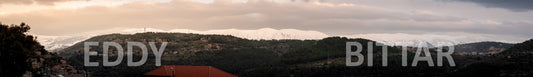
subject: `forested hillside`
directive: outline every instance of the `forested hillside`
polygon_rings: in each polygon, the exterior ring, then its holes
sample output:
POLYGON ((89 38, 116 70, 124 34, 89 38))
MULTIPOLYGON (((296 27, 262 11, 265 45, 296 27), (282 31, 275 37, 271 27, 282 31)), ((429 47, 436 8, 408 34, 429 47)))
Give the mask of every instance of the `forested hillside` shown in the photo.
MULTIPOLYGON (((427 62, 419 62, 417 67, 410 66, 414 56, 413 50, 409 50, 408 55, 408 62, 409 66, 401 66, 401 47, 387 47, 388 53, 388 66, 385 67, 381 66, 381 53, 382 47, 375 46, 376 42, 371 40, 363 39, 353 39, 342 37, 331 37, 318 40, 251 40, 225 35, 207 35, 176 33, 157 33, 147 32, 149 33, 125 34, 113 34, 97 36, 76 44, 63 50, 58 52, 58 54, 69 61, 79 69, 86 69, 94 76, 143 76, 143 74, 157 68, 154 64, 154 57, 149 48, 149 55, 147 63, 141 66, 133 67, 126 66, 126 62, 124 59, 121 64, 117 66, 109 67, 100 66, 94 67, 83 67, 83 42, 116 42, 125 47, 127 42, 131 41, 144 43, 146 45, 150 42, 156 42, 159 48, 160 42, 169 42, 162 57, 162 65, 182 65, 205 66, 212 66, 236 75, 243 77, 282 77, 293 76, 297 77, 320 76, 442 76, 465 75, 463 72, 470 70, 470 68, 475 68, 475 70, 484 70, 478 68, 479 63, 488 63, 495 60, 499 60, 502 55, 453 55, 457 65, 456 67, 449 67, 446 59, 443 67, 428 66, 427 62), (346 55, 346 42, 354 41, 362 43, 363 47, 362 54, 366 56, 367 46, 366 42, 370 42, 374 44, 373 51, 374 62, 373 66, 366 66, 367 61, 361 66, 351 67, 345 65, 346 55)), ((471 47, 465 48, 484 49, 470 52, 478 52, 486 51, 486 48, 500 47, 507 48, 508 44, 483 44, 467 45, 471 47)), ((141 53, 139 48, 134 48, 134 62, 140 59, 141 53)), ((102 62, 102 56, 91 56, 91 61, 102 62)), ((113 62, 116 54, 116 49, 111 48, 110 56, 113 62)), ((102 54, 102 45, 90 49, 96 51, 102 54)), ((430 49, 431 56, 435 56, 435 49, 430 49)), ((416 47, 408 47, 411 49, 416 49, 416 47)), ((435 62, 437 57, 432 57, 435 62)), ((358 60, 354 56, 352 60, 358 60)), ((512 47, 510 49, 517 49, 512 47)), ((479 66, 484 68, 486 66, 479 66)))

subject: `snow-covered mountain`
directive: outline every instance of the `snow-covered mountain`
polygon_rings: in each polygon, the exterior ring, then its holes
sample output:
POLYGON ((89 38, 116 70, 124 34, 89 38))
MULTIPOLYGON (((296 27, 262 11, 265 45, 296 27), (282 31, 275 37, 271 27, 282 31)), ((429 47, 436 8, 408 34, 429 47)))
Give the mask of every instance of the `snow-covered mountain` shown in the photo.
POLYGON ((437 47, 442 45, 437 44, 439 43, 437 42, 448 42, 453 44, 453 45, 469 43, 488 41, 494 41, 508 43, 517 43, 523 41, 521 40, 526 40, 529 38, 522 38, 510 36, 503 37, 494 35, 480 34, 476 34, 457 32, 451 32, 447 33, 433 33, 417 34, 395 33, 378 33, 364 34, 344 35, 345 37, 358 38, 364 38, 373 40, 378 42, 387 43, 394 43, 392 44, 387 44, 390 45, 400 45, 396 43, 407 42, 414 42, 415 45, 421 43, 426 42, 437 47))
POLYGON ((37 35, 37 40, 46 47, 44 48, 52 52, 57 51, 66 47, 73 45, 78 42, 88 39, 94 36, 115 33, 126 34, 130 34, 146 32, 170 32, 185 33, 208 34, 232 35, 237 37, 257 40, 265 39, 263 40, 280 39, 321 39, 329 36, 329 35, 316 31, 311 31, 292 29, 280 29, 264 28, 253 30, 228 29, 202 31, 185 29, 179 29, 165 30, 150 28, 116 28, 114 29, 106 30, 89 32, 76 34, 59 36, 37 35))
POLYGON ((62 49, 75 44, 76 43, 87 39, 93 36, 89 35, 71 36, 53 36, 39 35, 35 35, 37 36, 37 40, 43 45, 44 45, 46 50, 51 51, 56 51, 60 49, 62 49))
MULTIPOLYGON (((53 52, 58 50, 72 45, 76 43, 90 38, 94 36, 115 33, 126 34, 130 34, 146 32, 170 32, 185 33, 208 34, 232 35, 237 37, 258 40, 262 39, 266 40, 277 39, 297 39, 301 40, 308 39, 322 39, 331 36, 318 31, 305 30, 291 29, 280 29, 264 28, 252 30, 232 29, 209 30, 203 31, 198 30, 182 29, 176 29, 166 30, 151 28, 114 28, 112 29, 96 31, 74 34, 58 36, 36 35, 38 37, 37 40, 46 47, 45 49, 53 52)), ((464 33, 439 33, 417 34, 395 33, 377 33, 373 34, 365 34, 343 35, 334 35, 337 36, 352 38, 363 38, 372 40, 383 43, 389 43, 386 45, 400 45, 394 43, 403 42, 413 42, 415 46, 421 43, 426 43, 431 46, 439 46, 437 42, 450 42, 454 44, 460 44, 476 42, 487 41, 496 41, 510 43, 515 43, 521 41, 508 41, 510 37, 500 37, 489 35, 472 34, 464 33)), ((510 40, 522 40, 528 38, 513 38, 510 40)))

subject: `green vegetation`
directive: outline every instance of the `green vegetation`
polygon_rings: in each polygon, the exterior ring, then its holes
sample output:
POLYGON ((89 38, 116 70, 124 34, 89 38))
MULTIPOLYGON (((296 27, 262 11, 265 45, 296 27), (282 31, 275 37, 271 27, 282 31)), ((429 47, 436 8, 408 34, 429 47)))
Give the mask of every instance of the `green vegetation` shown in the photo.
POLYGON ((503 43, 499 42, 478 42, 476 43, 471 43, 465 44, 455 45, 455 52, 458 53, 470 53, 474 52, 480 54, 493 54, 497 53, 502 52, 507 49, 512 47, 514 44, 503 43))
POLYGON ((486 59, 484 61, 471 64, 464 68, 462 68, 457 71, 451 73, 452 76, 484 76, 493 77, 497 76, 512 77, 529 77, 533 76, 533 66, 531 66, 533 63, 533 39, 529 40, 522 43, 517 44, 501 53, 494 55, 492 58, 486 59))
MULTIPOLYGON (((161 42, 164 41, 169 42, 162 58, 162 65, 185 65, 208 66, 213 66, 236 75, 249 76, 255 73, 259 74, 264 71, 289 71, 295 69, 308 69, 307 73, 316 73, 314 71, 321 71, 325 73, 336 69, 340 72, 346 72, 342 75, 352 75, 357 73, 347 73, 357 69, 372 69, 361 67, 343 67, 345 62, 345 43, 349 41, 355 41, 363 43, 363 54, 366 55, 366 47, 368 42, 376 44, 376 42, 365 39, 350 39, 343 37, 331 37, 320 40, 250 40, 224 35, 204 35, 176 33, 139 33, 137 34, 129 35, 113 34, 94 37, 85 41, 101 42, 108 41, 116 42, 125 45, 127 41, 138 41, 146 44, 149 41, 161 42), (283 69, 277 69, 267 70, 264 68, 285 68, 283 69), (340 70, 342 69, 350 69, 348 70, 340 70)), ((82 67, 83 59, 82 42, 58 52, 73 64, 89 70, 89 72, 93 72, 93 76, 139 76, 154 69, 153 62, 154 58, 150 55, 146 64, 138 67, 127 67, 124 62, 121 65, 113 67, 82 67), (124 70, 135 70, 133 71, 122 71, 124 70)), ((382 70, 388 70, 401 68, 401 56, 392 54, 399 54, 400 50, 393 47, 387 47, 389 54, 389 67, 383 67, 382 70)), ((382 46, 374 46, 374 61, 376 66, 380 65, 382 46)), ((90 49, 101 53, 101 47, 94 47, 90 49)), ((95 56, 90 60, 101 61, 102 58, 99 56, 95 56)), ((140 59, 139 55, 134 54, 134 61, 140 59)), ((307 72, 301 70, 299 74, 304 74, 307 72)), ((411 69, 407 71, 416 70, 417 69, 411 69)), ((287 74, 282 76, 287 76, 292 74, 287 74)), ((432 72, 441 72, 439 71, 429 71, 432 72)), ((134 53, 140 53, 134 50, 134 53)), ((412 60, 411 56, 408 60, 412 60)), ((413 53, 408 54, 413 56, 413 53)), ((399 71, 406 71, 404 70, 396 70, 399 71)), ((448 70, 440 70, 443 71, 450 71, 448 70)), ((426 71, 418 71, 421 72, 428 72, 426 71)), ((269 74, 264 72, 264 75, 269 74)))
MULTIPOLYGON (((529 66, 533 60, 530 60, 531 55, 522 53, 518 56, 505 54, 485 55, 452 55, 458 67, 449 67, 445 60, 444 67, 431 67, 427 66, 427 62, 421 62, 415 67, 410 66, 414 55, 413 51, 408 52, 408 66, 401 66, 401 49, 398 47, 387 47, 389 55, 388 58, 389 62, 387 67, 381 66, 381 46, 374 46, 374 66, 368 67, 364 62, 363 66, 349 67, 345 66, 345 43, 349 41, 356 41, 362 43, 364 52, 361 53, 366 56, 367 46, 366 42, 377 43, 373 41, 365 39, 351 39, 343 37, 331 37, 318 40, 250 40, 224 35, 206 35, 175 33, 150 33, 139 33, 131 35, 116 34, 104 35, 91 38, 85 41, 100 42, 116 42, 124 46, 127 41, 135 41, 147 44, 147 42, 169 42, 162 57, 162 65, 182 65, 205 66, 212 66, 236 75, 243 77, 290 77, 288 76, 302 77, 315 76, 313 77, 350 76, 401 76, 405 77, 410 76, 475 76, 480 73, 492 73, 486 75, 493 76, 497 74, 499 76, 529 76, 529 66), (516 70, 514 69, 527 68, 527 69, 516 70), (513 56, 508 58, 507 56, 513 56)), ((81 69, 87 69, 94 76, 141 76, 145 73, 155 69, 153 56, 150 52, 147 63, 141 66, 135 67, 129 67, 122 63, 120 65, 112 67, 105 67, 101 66, 95 67, 83 67, 83 46, 81 42, 59 52, 59 54, 81 69)), ((503 47, 508 48, 508 45, 495 44, 478 44, 483 46, 471 45, 471 47, 480 49, 494 47, 503 47)), ((134 47, 134 61, 140 60, 139 50, 134 47)), ((94 56, 91 60, 101 62, 101 56, 94 56)), ((94 50, 101 53, 102 47, 94 47, 90 50, 94 50)), ((432 56, 435 56, 435 50, 430 49, 432 56)), ((435 62, 437 57, 432 57, 435 62)), ((410 49, 416 49, 416 47, 410 47, 410 49)), ((509 49, 516 49, 516 46, 509 49)))
MULTIPOLYGON (((286 53, 281 56, 284 63, 293 64, 298 63, 302 63, 319 60, 335 58, 346 57, 346 42, 352 42, 356 41, 362 43, 363 47, 364 48, 362 53, 366 55, 367 48, 366 50, 367 44, 365 43, 372 42, 374 46, 373 47, 376 54, 381 53, 382 49, 382 47, 378 46, 376 46, 376 42, 370 40, 364 39, 350 39, 343 37, 330 37, 318 41, 314 44, 303 45, 303 47, 300 47, 286 53)), ((390 54, 391 53, 400 53, 401 51, 395 48, 389 47, 387 48, 390 54)))
MULTIPOLYGON (((30 68, 33 67, 38 67, 30 63, 33 62, 41 58, 46 60, 40 65, 48 66, 50 67, 59 64, 59 61, 61 58, 45 50, 43 46, 36 41, 34 36, 26 34, 30 29, 30 27, 24 23, 19 24, 21 25, 8 25, 0 24, 0 53, 0 67, 0 77, 19 77, 23 75, 27 71, 34 72, 39 71, 40 68, 30 68)), ((34 74, 34 76, 39 76, 38 74, 34 74)), ((45 67, 40 67, 43 68, 45 67)))
POLYGON ((529 52, 533 52, 533 39, 529 39, 531 40, 528 40, 519 44, 517 44, 507 50, 506 50, 503 52, 507 54, 510 53, 518 53, 529 52))
POLYGON ((1 24, 0 33, 0 37, 2 41, 1 43, 0 41, 0 50, 2 50, 0 53, 0 61, 2 61, 0 67, 0 74, 4 77, 10 77, 23 76, 21 75, 25 73, 25 71, 30 69, 30 65, 28 61, 27 63, 28 58, 34 56, 33 52, 38 51, 44 52, 43 49, 39 49, 37 48, 41 46, 34 40, 34 36, 24 34, 29 31, 30 27, 23 23, 19 25, 12 25, 10 26, 1 24))

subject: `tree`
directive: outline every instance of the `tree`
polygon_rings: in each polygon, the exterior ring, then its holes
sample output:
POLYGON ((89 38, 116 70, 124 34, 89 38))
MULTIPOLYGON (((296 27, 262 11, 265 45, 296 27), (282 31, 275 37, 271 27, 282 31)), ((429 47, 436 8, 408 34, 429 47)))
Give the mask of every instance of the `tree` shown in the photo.
POLYGON ((28 58, 35 56, 35 52, 39 51, 39 52, 43 50, 41 45, 35 40, 34 36, 29 35, 25 34, 30 30, 30 27, 24 23, 22 23, 19 25, 5 25, 0 23, 0 41, 1 39, 0 46, 0 62, 0 73, 0 77, 18 77, 22 76, 25 72, 31 68, 30 62, 29 62, 28 58))

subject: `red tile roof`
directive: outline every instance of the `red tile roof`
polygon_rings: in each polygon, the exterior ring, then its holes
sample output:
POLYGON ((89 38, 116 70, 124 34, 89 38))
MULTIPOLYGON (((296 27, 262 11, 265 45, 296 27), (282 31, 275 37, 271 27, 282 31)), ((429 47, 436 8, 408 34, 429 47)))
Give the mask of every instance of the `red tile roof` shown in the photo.
POLYGON ((236 76, 218 69, 210 66, 163 66, 161 67, 156 69, 152 71, 145 74, 145 75, 150 76, 165 76, 182 77, 238 77, 236 76))

